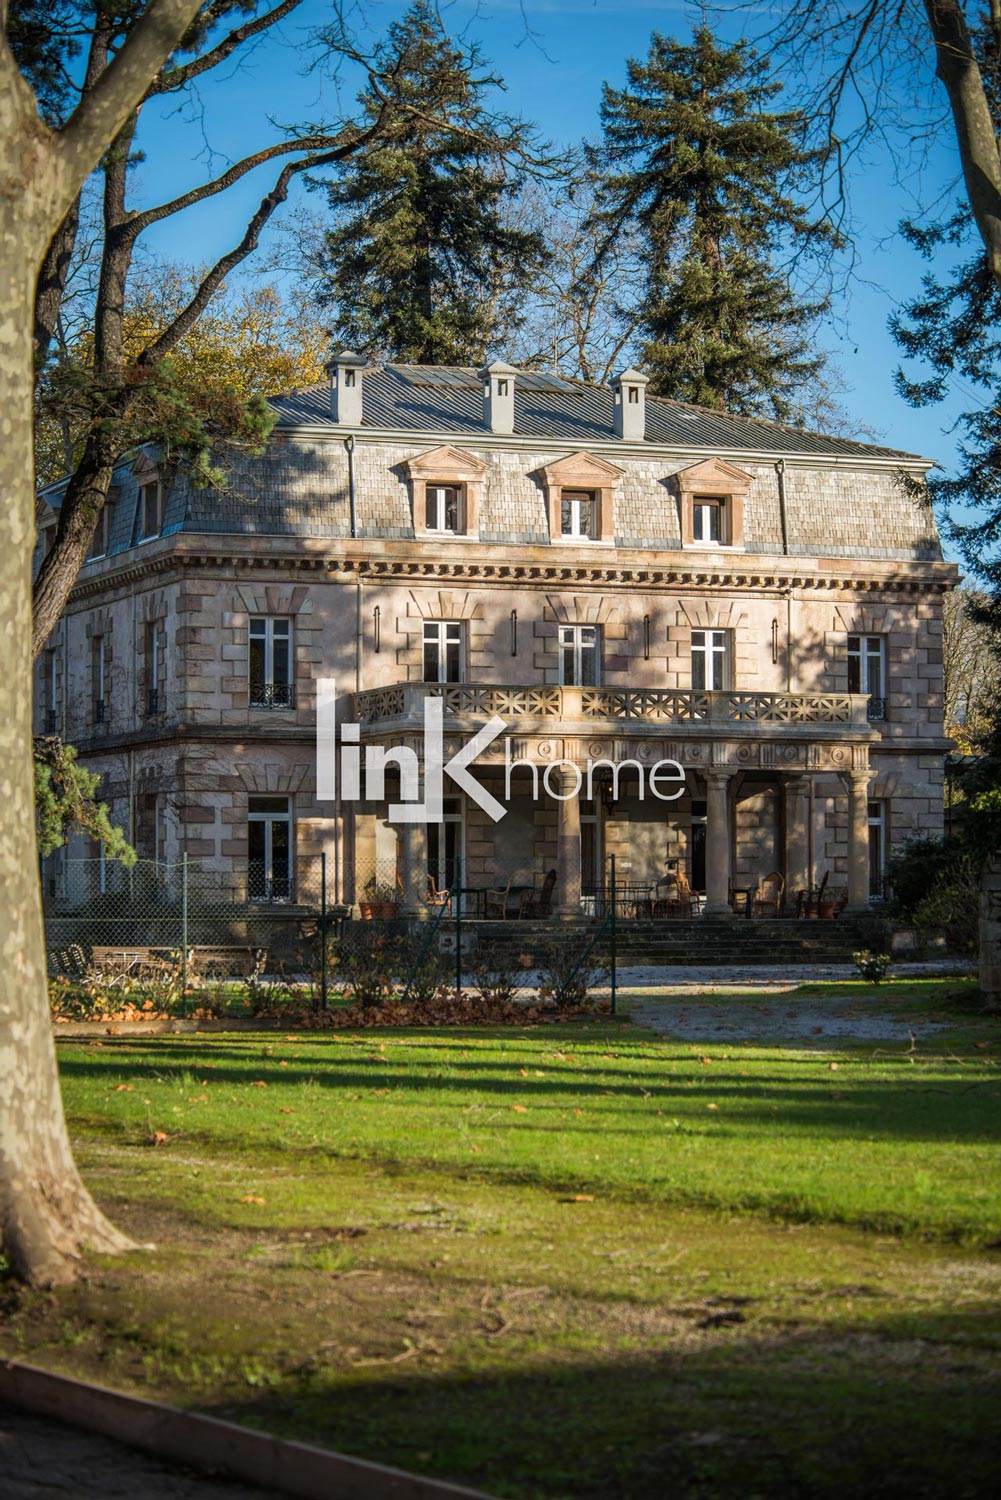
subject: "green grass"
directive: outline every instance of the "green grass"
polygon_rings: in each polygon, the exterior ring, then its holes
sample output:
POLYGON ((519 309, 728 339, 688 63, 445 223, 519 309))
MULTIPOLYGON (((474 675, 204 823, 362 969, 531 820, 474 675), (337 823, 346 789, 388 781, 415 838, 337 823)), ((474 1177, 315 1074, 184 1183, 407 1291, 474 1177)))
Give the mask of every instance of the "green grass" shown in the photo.
MULTIPOLYGON (((660 1500, 838 1500, 855 1495, 907 1500, 994 1496, 997 1480, 1001 1277, 998 1151, 1001 1027, 977 1014, 956 986, 895 990, 892 1008, 947 1017, 949 1033, 917 1048, 681 1044, 612 1020, 503 1031, 386 1031, 125 1038, 59 1045, 65 1092, 78 1157, 89 1183, 116 1220, 156 1251, 92 1262, 83 1281, 55 1294, 0 1293, 0 1352, 414 1470, 466 1482, 507 1500, 660 1500)), ((838 1007, 859 994, 823 991, 838 1007)))
POLYGON ((762 1213, 793 1221, 836 1222, 985 1244, 1001 1239, 1001 1176, 994 1169, 1001 1126, 1001 1083, 990 1024, 912 1050, 900 1044, 849 1048, 677 1043, 611 1020, 581 1025, 481 1032, 371 1031, 269 1037, 251 1036, 124 1038, 98 1046, 62 1045, 60 1055, 67 1106, 76 1125, 137 1145, 159 1130, 171 1138, 165 1149, 247 1151, 249 1143, 283 1152, 429 1166, 558 1189, 603 1192, 650 1201, 762 1213))

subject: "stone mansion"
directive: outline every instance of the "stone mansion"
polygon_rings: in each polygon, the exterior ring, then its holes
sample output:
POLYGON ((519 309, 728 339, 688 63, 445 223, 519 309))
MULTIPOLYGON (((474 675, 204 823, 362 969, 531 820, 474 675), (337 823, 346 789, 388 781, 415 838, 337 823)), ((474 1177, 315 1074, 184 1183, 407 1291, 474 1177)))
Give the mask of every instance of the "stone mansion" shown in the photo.
MULTIPOLYGON (((555 913, 585 912, 614 852, 621 880, 652 886, 676 869, 706 895, 706 911, 727 911, 732 891, 778 870, 789 894, 827 879, 858 909, 879 893, 888 850, 910 835, 941 830, 943 783, 942 599, 958 575, 943 558, 932 515, 912 495, 929 464, 906 453, 649 397, 644 375, 628 369, 606 388, 495 363, 485 370, 367 363, 346 351, 331 361, 329 382, 273 399, 277 422, 264 456, 232 465, 223 489, 195 489, 146 450, 120 462, 88 561, 36 671, 36 728, 72 741, 143 858, 170 868, 185 850, 242 901, 276 907, 314 899, 318 855, 326 852, 331 899, 355 905, 372 879, 397 888, 410 909, 453 881, 457 855, 470 889, 537 886, 556 869, 555 913), (357 725, 358 746, 421 747, 425 700, 440 700, 448 755, 498 715, 517 763, 504 817, 497 821, 447 780, 440 822, 390 824, 386 799, 317 800, 316 683, 335 679, 338 720, 357 725), (642 767, 665 758, 684 767, 683 795, 670 802, 639 796, 642 767), (588 798, 574 768, 604 761, 588 798), (550 765, 549 796, 536 773, 550 765)), ((471 768, 485 788, 502 797, 501 738, 471 768)), ((59 484, 39 497, 40 547, 58 518, 59 484)), ((50 896, 64 878, 56 861, 48 875, 50 896)))

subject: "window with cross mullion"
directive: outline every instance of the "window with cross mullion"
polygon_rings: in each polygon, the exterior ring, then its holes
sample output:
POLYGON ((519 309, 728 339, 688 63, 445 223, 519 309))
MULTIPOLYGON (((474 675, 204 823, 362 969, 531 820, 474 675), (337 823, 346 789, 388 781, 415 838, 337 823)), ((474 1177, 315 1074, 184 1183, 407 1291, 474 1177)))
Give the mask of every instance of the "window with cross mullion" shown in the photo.
POLYGON ((692 632, 691 645, 691 678, 693 691, 726 691, 730 685, 728 632, 721 630, 697 630, 692 632))
POLYGON ((429 621, 424 623, 423 638, 423 678, 424 682, 455 683, 462 681, 462 622, 446 621, 429 621))
POLYGON ((292 671, 292 637, 291 620, 283 617, 252 617, 250 621, 249 652, 250 704, 256 708, 294 708, 294 691, 292 671))
POLYGON ((561 626, 559 634, 561 681, 562 685, 587 687, 599 685, 600 669, 600 639, 599 628, 595 626, 561 626))

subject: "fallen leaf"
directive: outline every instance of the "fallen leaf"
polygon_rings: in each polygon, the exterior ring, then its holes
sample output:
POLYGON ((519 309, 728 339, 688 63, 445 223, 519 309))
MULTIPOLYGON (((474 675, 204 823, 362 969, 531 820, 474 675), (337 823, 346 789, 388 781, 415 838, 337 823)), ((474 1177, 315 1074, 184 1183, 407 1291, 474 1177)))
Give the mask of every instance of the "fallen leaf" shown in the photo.
POLYGON ((591 1202, 595 1201, 595 1195, 587 1193, 575 1193, 561 1200, 567 1202, 591 1202))
POLYGON ((266 1082, 258 1080, 252 1082, 251 1086, 265 1088, 268 1086, 266 1082))
POLYGON ((520 1104, 513 1104, 510 1109, 515 1112, 520 1112, 522 1113, 527 1112, 527 1106, 520 1104))
POLYGON ((287 1106, 280 1107, 280 1112, 288 1115, 294 1112, 292 1108, 287 1106))
POLYGON ((151 1138, 153 1146, 158 1146, 167 1143, 170 1138, 169 1133, 159 1130, 152 1132, 151 1138))
POLYGON ((127 1091, 133 1091, 134 1087, 133 1085, 124 1083, 119 1083, 115 1089, 116 1092, 127 1091))
POLYGON ((844 1096, 843 1091, 839 1090, 832 1090, 830 1093, 830 1097, 835 1100, 841 1100, 844 1096))
POLYGON ((518 1070, 521 1077, 528 1077, 528 1070, 522 1067, 518 1070))
POLYGON ((704 1065, 711 1064, 712 1060, 710 1056, 703 1056, 698 1060, 704 1065))
POLYGON ((579 1108, 574 1108, 573 1114, 579 1117, 583 1115, 583 1110, 579 1108))
POLYGON ((482 1147, 472 1142, 470 1148, 473 1153, 480 1154, 482 1147))
POLYGON ((706 1108, 713 1111, 718 1111, 718 1105, 714 1103, 709 1103, 706 1108))
POLYGON ((266 1200, 263 1197, 251 1194, 248 1194, 241 1197, 239 1201, 245 1204, 264 1205, 266 1200))
POLYGON ((834 1071, 838 1070, 839 1066, 838 1062, 832 1062, 828 1065, 829 1071, 834 1071))

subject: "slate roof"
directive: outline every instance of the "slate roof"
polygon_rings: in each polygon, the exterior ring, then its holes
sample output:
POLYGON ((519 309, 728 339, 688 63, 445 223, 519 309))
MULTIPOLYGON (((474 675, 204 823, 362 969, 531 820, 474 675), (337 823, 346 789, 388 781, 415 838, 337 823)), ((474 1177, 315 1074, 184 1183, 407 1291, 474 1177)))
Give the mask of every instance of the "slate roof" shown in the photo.
MULTIPOLYGON (((780 455, 915 460, 917 456, 895 449, 820 434, 758 418, 742 417, 648 395, 646 399, 646 441, 653 446, 780 455)), ((483 425, 481 383, 473 368, 385 364, 364 371, 363 428, 442 433, 489 439, 483 425)), ((613 395, 610 389, 546 373, 519 371, 515 382, 514 435, 538 440, 554 439, 582 445, 613 440, 613 395)), ((271 398, 281 425, 335 425, 331 419, 329 388, 325 382, 271 398)))

